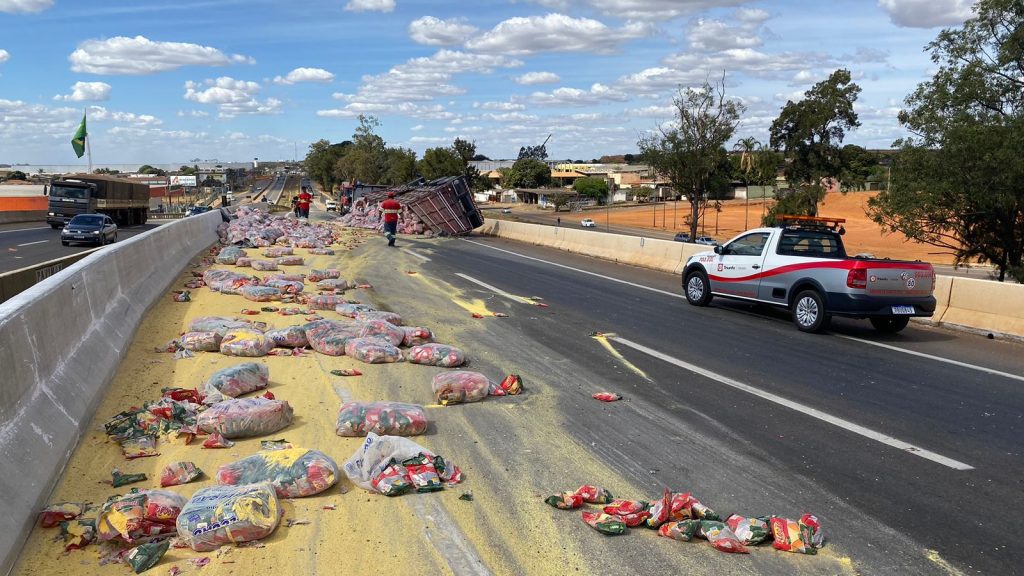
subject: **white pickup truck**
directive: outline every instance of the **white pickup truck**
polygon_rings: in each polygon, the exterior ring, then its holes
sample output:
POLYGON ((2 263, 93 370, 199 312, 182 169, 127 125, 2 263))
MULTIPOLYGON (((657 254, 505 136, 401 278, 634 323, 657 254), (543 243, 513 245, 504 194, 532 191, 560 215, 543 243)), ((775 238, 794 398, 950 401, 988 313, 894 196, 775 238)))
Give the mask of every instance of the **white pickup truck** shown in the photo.
POLYGON ((879 332, 894 333, 906 327, 911 317, 932 315, 937 304, 933 294, 935 279, 934 268, 929 263, 847 256, 841 240, 843 219, 790 216, 779 216, 779 227, 754 229, 743 233, 711 252, 699 253, 689 258, 682 274, 682 284, 689 304, 706 307, 714 295, 789 308, 798 330, 815 332, 825 329, 832 315, 856 318, 867 318, 879 332))

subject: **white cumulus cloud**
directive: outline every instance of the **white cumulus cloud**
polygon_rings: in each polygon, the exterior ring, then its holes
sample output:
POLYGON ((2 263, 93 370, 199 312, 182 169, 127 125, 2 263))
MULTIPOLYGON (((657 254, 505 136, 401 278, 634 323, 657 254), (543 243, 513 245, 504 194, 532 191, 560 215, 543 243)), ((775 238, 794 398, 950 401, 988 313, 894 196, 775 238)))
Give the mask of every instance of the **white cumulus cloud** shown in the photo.
POLYGON ((410 37, 417 43, 428 45, 448 46, 460 44, 479 31, 476 27, 466 24, 464 19, 443 20, 430 16, 425 16, 410 23, 408 28, 410 37))
POLYGON ((587 4, 607 15, 621 18, 656 21, 664 21, 714 8, 721 8, 749 3, 749 0, 586 0, 587 4))
POLYGON ((66 95, 56 95, 53 100, 62 101, 103 101, 108 100, 112 89, 111 85, 101 82, 76 82, 71 88, 71 93, 66 95))
POLYGON ((10 55, 8 54, 10 53, 3 49, 0 49, 0 63, 3 63, 9 60, 10 55))
POLYGON ((344 9, 347 11, 361 12, 366 11, 371 11, 390 12, 394 10, 396 4, 394 0, 350 0, 346 5, 344 9))
POLYGON ((220 77, 214 80, 208 79, 201 84, 191 81, 185 83, 184 99, 202 104, 217 105, 220 118, 233 118, 240 115, 268 115, 281 113, 281 101, 274 98, 269 98, 263 101, 258 100, 256 96, 260 90, 260 86, 257 82, 239 80, 228 77, 220 77))
POLYGON ((32 13, 44 11, 53 5, 53 0, 0 0, 0 13, 32 13))
POLYGON ((489 31, 466 42, 467 49, 478 52, 519 55, 525 55, 549 52, 578 52, 608 54, 615 51, 621 42, 645 36, 651 29, 647 26, 631 22, 620 29, 614 29, 597 20, 586 18, 574 18, 563 14, 553 13, 544 16, 516 17, 501 22, 489 31))
POLYGON ((239 55, 228 55, 215 48, 188 43, 152 41, 142 36, 132 38, 120 36, 104 40, 84 40, 69 57, 72 71, 84 73, 119 75, 143 75, 173 70, 186 66, 224 66, 236 63, 255 63, 252 58, 239 55))
POLYGON ((531 103, 544 106, 586 106, 598 104, 605 101, 617 101, 622 102, 628 100, 629 96, 624 92, 596 82, 589 91, 574 88, 564 87, 556 89, 550 93, 536 92, 530 95, 529 99, 531 103))
POLYGON ((560 77, 556 74, 551 72, 529 72, 515 78, 514 81, 521 85, 535 85, 556 83, 560 81, 560 77))
POLYGON ((736 48, 755 48, 761 46, 763 42, 760 36, 760 29, 770 15, 764 10, 742 9, 735 12, 731 17, 738 23, 731 23, 720 20, 699 18, 690 21, 687 31, 687 38, 691 48, 697 50, 719 51, 736 48))
POLYGON ((508 111, 525 110, 526 106, 522 104, 511 102, 495 102, 494 101, 481 103, 475 102, 472 107, 487 110, 493 110, 508 111))
POLYGON ((334 81, 335 75, 323 69, 315 68, 300 67, 294 69, 285 76, 278 76, 273 79, 274 83, 282 85, 290 85, 303 82, 314 83, 322 83, 326 84, 334 81))
POLYGON ((878 6, 887 13, 894 24, 904 27, 924 28, 957 25, 972 17, 975 0, 878 0, 878 6))

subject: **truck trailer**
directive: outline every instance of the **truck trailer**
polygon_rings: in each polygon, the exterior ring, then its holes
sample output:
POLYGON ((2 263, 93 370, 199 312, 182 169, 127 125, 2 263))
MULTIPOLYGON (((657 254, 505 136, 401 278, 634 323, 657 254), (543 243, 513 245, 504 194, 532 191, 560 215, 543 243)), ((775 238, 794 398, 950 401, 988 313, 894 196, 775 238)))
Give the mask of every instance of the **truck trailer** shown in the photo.
POLYGON ((76 215, 100 213, 108 215, 120 225, 132 225, 143 224, 147 221, 150 196, 149 185, 128 179, 92 174, 74 174, 55 181, 50 185, 47 222, 54 229, 62 227, 76 215))

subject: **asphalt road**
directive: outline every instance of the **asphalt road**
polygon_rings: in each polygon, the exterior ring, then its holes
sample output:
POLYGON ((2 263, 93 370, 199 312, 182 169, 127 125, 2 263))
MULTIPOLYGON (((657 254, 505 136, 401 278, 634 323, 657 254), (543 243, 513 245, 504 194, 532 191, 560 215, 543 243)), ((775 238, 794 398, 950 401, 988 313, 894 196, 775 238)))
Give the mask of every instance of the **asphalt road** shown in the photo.
POLYGON ((677 277, 493 238, 446 241, 439 249, 412 239, 399 241, 424 271, 510 314, 476 343, 516 357, 533 371, 560 382, 566 397, 557 400, 568 431, 616 471, 657 493, 664 487, 694 491, 708 504, 753 515, 817 513, 834 550, 850 559, 860 574, 1013 574, 1024 569, 1024 554, 1015 529, 1024 513, 1024 472, 1020 436, 1024 420, 1024 345, 914 325, 894 337, 877 335, 866 322, 838 319, 829 333, 814 336, 797 331, 785 313, 716 300, 710 308, 696 308, 685 303, 677 277), (589 399, 589 393, 605 390, 623 393, 625 401, 607 405, 589 399), (593 332, 611 333, 611 352, 592 336, 593 332), (549 308, 534 307, 517 297, 540 296, 549 308))
MULTIPOLYGON (((60 240, 60 230, 54 230, 44 223, 22 223, 14 224, 0 225, 0 274, 95 248, 95 245, 77 244, 62 246, 60 240)), ((162 220, 150 220, 148 224, 128 227, 118 227, 118 241, 122 241, 133 236, 150 230, 166 222, 162 220)))

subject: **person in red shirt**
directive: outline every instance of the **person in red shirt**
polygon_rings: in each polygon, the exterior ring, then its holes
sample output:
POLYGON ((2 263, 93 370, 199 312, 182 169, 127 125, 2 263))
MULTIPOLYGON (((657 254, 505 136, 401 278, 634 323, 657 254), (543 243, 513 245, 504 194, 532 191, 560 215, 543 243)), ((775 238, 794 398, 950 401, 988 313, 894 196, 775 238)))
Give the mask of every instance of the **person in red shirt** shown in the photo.
POLYGON ((310 204, 312 200, 312 195, 308 192, 308 188, 303 187, 298 199, 298 207, 300 212, 299 216, 308 219, 310 204))
POLYGON ((381 210, 383 215, 384 229, 385 236, 388 238, 388 246, 394 247, 396 238, 398 220, 401 209, 400 203, 395 199, 395 195, 393 191, 387 192, 387 199, 381 203, 381 210))

